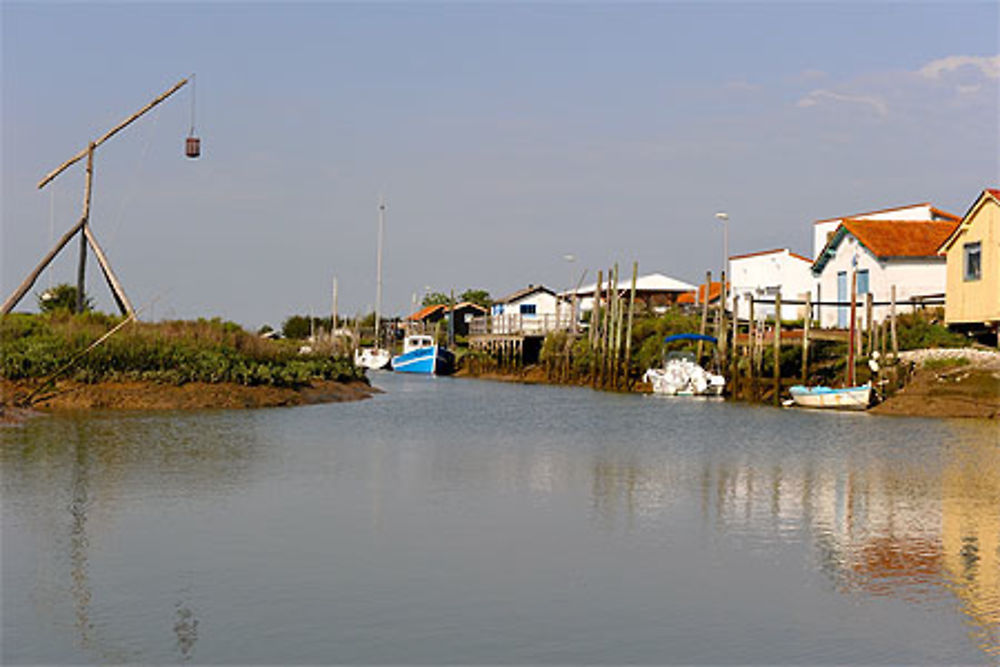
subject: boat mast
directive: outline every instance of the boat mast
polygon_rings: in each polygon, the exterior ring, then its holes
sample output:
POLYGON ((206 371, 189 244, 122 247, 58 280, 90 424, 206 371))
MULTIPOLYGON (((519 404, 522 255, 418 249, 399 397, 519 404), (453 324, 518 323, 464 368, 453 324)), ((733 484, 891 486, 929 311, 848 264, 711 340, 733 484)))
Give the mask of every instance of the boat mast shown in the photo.
POLYGON ((377 275, 376 292, 375 315, 375 347, 379 347, 380 315, 382 296, 382 260, 385 202, 380 195, 378 208, 379 212, 378 219, 377 252, 377 275))

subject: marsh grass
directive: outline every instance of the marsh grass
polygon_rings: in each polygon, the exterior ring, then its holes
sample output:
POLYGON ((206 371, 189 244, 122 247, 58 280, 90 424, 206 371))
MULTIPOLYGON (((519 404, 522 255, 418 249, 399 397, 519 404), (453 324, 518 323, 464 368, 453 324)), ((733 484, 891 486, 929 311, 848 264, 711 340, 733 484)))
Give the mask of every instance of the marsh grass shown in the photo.
MULTIPOLYGON (((129 324, 101 345, 83 356, 66 372, 65 377, 87 383, 136 380, 180 384, 191 382, 233 382, 247 386, 264 385, 283 387, 302 386, 315 379, 347 381, 361 379, 349 359, 317 354, 299 355, 297 342, 263 339, 242 329, 239 325, 218 319, 193 321, 175 321, 129 324)), ((9 380, 47 377, 65 365, 76 355, 122 320, 102 313, 71 314, 59 312, 45 315, 13 314, 0 320, 0 375, 9 380)))

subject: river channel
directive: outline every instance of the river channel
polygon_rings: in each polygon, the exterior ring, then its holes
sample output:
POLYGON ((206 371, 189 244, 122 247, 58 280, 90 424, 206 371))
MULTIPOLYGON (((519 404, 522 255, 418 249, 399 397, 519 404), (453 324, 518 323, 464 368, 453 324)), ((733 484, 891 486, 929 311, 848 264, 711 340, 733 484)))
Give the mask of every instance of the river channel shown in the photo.
POLYGON ((298 664, 754 663, 991 664, 1000 662, 1000 446, 996 424, 785 410, 708 401, 611 394, 582 389, 378 374, 372 381, 386 393, 355 403, 245 411, 95 413, 52 416, 0 431, 0 488, 2 503, 2 663, 7 664, 123 663, 298 664))

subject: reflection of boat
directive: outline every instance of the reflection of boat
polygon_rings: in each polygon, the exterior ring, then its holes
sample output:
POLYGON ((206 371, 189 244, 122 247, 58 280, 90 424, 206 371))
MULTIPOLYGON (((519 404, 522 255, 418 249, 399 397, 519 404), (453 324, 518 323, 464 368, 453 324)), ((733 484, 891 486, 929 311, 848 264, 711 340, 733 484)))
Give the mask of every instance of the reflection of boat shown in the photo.
MULTIPOLYGON (((725 377, 710 372, 697 364, 693 354, 689 352, 671 352, 666 357, 662 368, 649 368, 643 376, 643 380, 651 384, 654 393, 675 396, 721 396, 725 387, 725 377)), ((715 343, 715 337, 698 334, 678 334, 664 338, 664 344, 679 341, 704 341, 715 343)))
POLYGON ((452 372, 454 365, 454 355, 448 350, 436 344, 433 337, 428 335, 409 335, 404 340, 403 354, 392 358, 392 367, 394 371, 427 374, 448 374, 452 372))
POLYGON ((794 404, 802 407, 819 408, 829 408, 845 410, 865 410, 870 406, 872 397, 872 388, 870 384, 838 389, 823 386, 817 386, 809 387, 797 385, 790 388, 791 397, 794 404))

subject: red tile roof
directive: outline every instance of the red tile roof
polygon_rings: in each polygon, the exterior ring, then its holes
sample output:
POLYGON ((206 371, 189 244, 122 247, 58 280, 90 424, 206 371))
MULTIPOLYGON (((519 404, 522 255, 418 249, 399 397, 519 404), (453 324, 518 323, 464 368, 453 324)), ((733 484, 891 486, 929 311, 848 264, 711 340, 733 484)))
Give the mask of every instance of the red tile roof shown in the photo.
POLYGON ((858 241, 877 257, 936 257, 938 249, 960 223, 955 221, 917 221, 845 219, 842 224, 858 241))
MULTIPOLYGON (((722 289, 720 281, 713 281, 710 286, 709 291, 709 303, 713 302, 718 300, 722 289)), ((689 291, 679 295, 676 302, 679 304, 692 304, 696 303, 695 296, 695 291, 689 291)), ((707 286, 703 283, 698 286, 698 296, 697 303, 704 303, 705 287, 707 286)))
POLYGON ((447 307, 443 304, 435 304, 427 306, 408 316, 406 319, 413 321, 418 321, 422 320, 438 311, 447 307))

